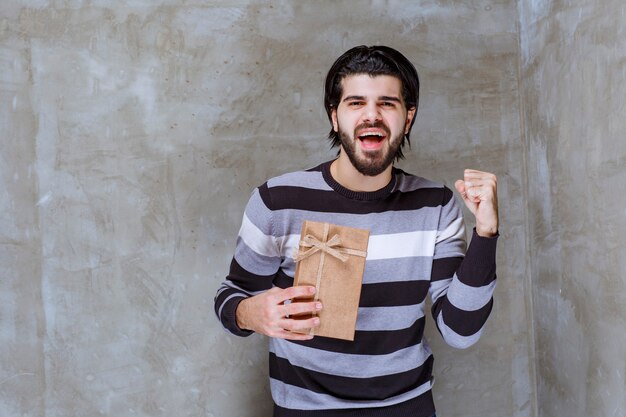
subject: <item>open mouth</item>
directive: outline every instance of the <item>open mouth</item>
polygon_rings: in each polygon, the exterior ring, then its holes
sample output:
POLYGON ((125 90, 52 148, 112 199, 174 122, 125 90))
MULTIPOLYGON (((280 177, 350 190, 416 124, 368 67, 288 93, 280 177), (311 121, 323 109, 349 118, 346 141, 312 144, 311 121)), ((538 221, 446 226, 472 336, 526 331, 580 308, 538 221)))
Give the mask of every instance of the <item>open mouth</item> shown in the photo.
POLYGON ((378 128, 374 129, 370 128, 361 130, 356 136, 359 140, 363 149, 368 150, 375 150, 381 148, 384 141, 387 137, 387 134, 382 129, 378 128))

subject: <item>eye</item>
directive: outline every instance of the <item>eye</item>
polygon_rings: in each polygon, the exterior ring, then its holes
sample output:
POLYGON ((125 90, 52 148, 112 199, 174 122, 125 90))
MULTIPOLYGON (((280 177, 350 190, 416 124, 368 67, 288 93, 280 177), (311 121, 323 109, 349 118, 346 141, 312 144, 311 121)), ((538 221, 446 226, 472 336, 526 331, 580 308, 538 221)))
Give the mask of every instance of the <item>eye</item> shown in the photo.
POLYGON ((348 101, 348 106, 352 107, 356 107, 364 105, 364 102, 360 101, 350 101, 349 103, 348 101))
POLYGON ((391 107, 389 108, 395 107, 395 103, 390 101, 385 101, 380 104, 384 107, 391 107))

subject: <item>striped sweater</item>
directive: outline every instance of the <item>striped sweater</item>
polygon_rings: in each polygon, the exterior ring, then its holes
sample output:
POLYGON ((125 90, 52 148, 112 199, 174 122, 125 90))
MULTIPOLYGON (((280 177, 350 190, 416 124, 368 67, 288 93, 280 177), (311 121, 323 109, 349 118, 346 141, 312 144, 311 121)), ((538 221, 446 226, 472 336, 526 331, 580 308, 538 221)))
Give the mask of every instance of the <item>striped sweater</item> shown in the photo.
POLYGON ((298 245, 303 220, 331 223, 370 230, 370 235, 354 342, 320 337, 305 341, 290 341, 270 338, 269 353, 270 381, 276 416, 398 416, 429 417, 435 412, 431 391, 433 356, 424 336, 426 296, 431 295, 432 314, 440 333, 449 345, 460 348, 468 347, 477 341, 492 308, 495 279, 495 254, 497 238, 483 238, 474 233, 470 247, 466 251, 465 230, 461 210, 451 191, 444 186, 394 168, 391 181, 386 187, 374 192, 355 192, 342 187, 330 174, 330 161, 309 170, 286 174, 269 180, 254 191, 246 208, 229 274, 218 290, 215 299, 215 310, 224 327, 234 334, 244 336, 251 334, 236 325, 235 311, 240 300, 277 286, 283 288, 292 286, 295 269, 293 255, 298 245))

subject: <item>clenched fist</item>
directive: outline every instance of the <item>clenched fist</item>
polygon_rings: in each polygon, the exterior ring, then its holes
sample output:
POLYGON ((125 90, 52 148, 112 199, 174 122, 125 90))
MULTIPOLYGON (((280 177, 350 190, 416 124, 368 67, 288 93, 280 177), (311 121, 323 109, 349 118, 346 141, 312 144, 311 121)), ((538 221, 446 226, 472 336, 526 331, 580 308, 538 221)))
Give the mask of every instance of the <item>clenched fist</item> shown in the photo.
POLYGON ((475 217, 476 221, 476 231, 479 236, 488 237, 492 237, 497 234, 499 221, 498 214, 497 189, 497 179, 494 174, 470 169, 464 170, 464 179, 455 181, 455 187, 462 197, 466 205, 475 217))

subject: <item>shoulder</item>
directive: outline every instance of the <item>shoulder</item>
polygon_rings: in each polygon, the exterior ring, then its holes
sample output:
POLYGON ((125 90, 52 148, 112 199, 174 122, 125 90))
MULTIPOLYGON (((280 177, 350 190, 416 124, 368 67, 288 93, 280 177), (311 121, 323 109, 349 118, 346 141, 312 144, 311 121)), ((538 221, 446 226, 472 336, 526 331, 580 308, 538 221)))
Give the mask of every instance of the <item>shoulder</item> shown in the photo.
POLYGON ((396 179, 396 191, 407 194, 411 194, 434 201, 439 202, 443 205, 448 204, 451 200, 454 201, 454 196, 452 190, 442 183, 408 173, 398 168, 394 168, 396 179))
POLYGON ((319 192, 333 191, 324 179, 322 171, 323 166, 326 162, 315 167, 303 170, 285 173, 269 179, 263 184, 257 188, 259 195, 262 199, 267 207, 272 208, 276 208, 277 203, 282 206, 281 202, 291 199, 312 196, 319 192))
POLYGON ((296 187, 316 189, 322 189, 326 190, 330 188, 323 179, 322 168, 323 164, 319 165, 309 169, 286 173, 269 179, 264 185, 271 189, 277 189, 280 187, 296 187))

